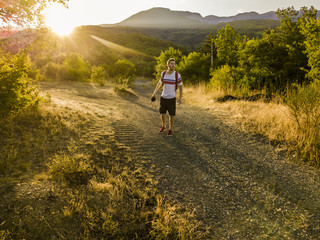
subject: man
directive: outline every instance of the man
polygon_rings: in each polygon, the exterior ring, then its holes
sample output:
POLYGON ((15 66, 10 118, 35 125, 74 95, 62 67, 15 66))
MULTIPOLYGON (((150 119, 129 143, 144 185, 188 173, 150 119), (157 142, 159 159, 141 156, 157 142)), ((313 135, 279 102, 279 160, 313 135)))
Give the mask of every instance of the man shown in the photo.
POLYGON ((182 85, 182 80, 180 74, 175 71, 175 58, 170 58, 167 63, 168 70, 162 72, 161 78, 157 84, 153 93, 151 99, 155 99, 155 95, 162 85, 164 84, 163 90, 161 95, 159 111, 161 115, 161 121, 162 125, 158 133, 163 133, 166 129, 166 113, 168 110, 169 116, 169 129, 167 135, 172 137, 173 133, 173 127, 174 119, 176 111, 176 91, 179 86, 179 92, 180 92, 178 101, 178 104, 181 104, 182 92, 183 92, 182 85))

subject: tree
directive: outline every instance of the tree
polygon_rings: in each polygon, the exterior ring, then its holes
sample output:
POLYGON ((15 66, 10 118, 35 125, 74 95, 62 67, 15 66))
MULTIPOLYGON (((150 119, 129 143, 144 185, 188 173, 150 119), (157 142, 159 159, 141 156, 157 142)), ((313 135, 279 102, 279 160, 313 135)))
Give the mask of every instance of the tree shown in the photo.
POLYGON ((288 59, 288 51, 286 47, 281 43, 282 38, 273 30, 267 30, 264 34, 262 39, 249 40, 246 45, 244 49, 240 52, 240 64, 243 69, 255 80, 251 82, 250 87, 261 90, 260 89, 264 87, 268 90, 272 91, 275 90, 270 88, 283 89, 286 87, 288 79, 287 78, 287 71, 284 69, 288 59))
POLYGON ((315 20, 313 19, 306 24, 302 32, 305 34, 306 38, 305 42, 306 48, 305 53, 307 54, 308 58, 308 64, 310 68, 308 72, 307 76, 314 80, 319 81, 320 81, 320 21, 319 19, 315 20))
POLYGON ((308 59, 306 53, 305 54, 306 49, 304 44, 306 37, 301 31, 299 26, 308 19, 316 19, 316 10, 312 7, 309 9, 305 7, 301 8, 300 12, 296 10, 292 7, 280 10, 279 8, 276 14, 280 19, 281 25, 276 30, 277 34, 281 37, 281 44, 287 48, 288 56, 286 62, 285 69, 290 82, 296 82, 303 83, 305 80, 305 69, 308 69, 308 59))
POLYGON ((82 56, 77 53, 72 53, 64 60, 63 64, 65 73, 65 77, 67 80, 74 81, 85 81, 89 79, 90 73, 90 68, 89 63, 84 60, 82 56))
POLYGON ((210 78, 210 54, 204 54, 197 52, 191 52, 188 56, 184 56, 182 61, 180 63, 179 71, 183 77, 183 79, 192 83, 195 83, 201 81, 208 81, 210 78))
POLYGON ((136 72, 136 68, 135 65, 131 62, 125 59, 119 59, 115 64, 113 70, 113 76, 119 76, 117 77, 127 78, 134 77, 136 72))
POLYGON ((213 67, 217 61, 217 50, 215 45, 213 33, 209 33, 211 34, 207 35, 204 41, 201 45, 201 47, 200 52, 205 54, 209 54, 211 58, 211 64, 210 64, 213 69, 213 67))
POLYGON ((300 26, 301 32, 304 36, 305 38, 304 42, 305 46, 305 53, 307 54, 308 60, 308 65, 310 69, 307 74, 307 77, 311 78, 312 80, 320 82, 320 19, 317 19, 317 11, 314 9, 310 9, 313 13, 314 14, 302 20, 300 20, 300 26))
POLYGON ((175 58, 176 65, 176 69, 178 72, 180 62, 182 59, 182 55, 181 51, 173 48, 174 47, 169 47, 169 49, 165 51, 161 51, 161 53, 159 57, 156 57, 157 65, 156 63, 155 70, 155 75, 156 79, 160 79, 161 73, 163 71, 167 69, 167 60, 171 58, 175 58))
POLYGON ((38 92, 34 85, 34 79, 37 78, 37 72, 30 66, 32 65, 28 56, 27 50, 26 52, 25 50, 15 55, 12 55, 8 53, 5 54, 0 51, 0 117, 6 116, 11 113, 18 112, 23 109, 38 106, 40 99, 38 92))
POLYGON ((41 23, 43 19, 42 12, 47 5, 51 2, 56 2, 62 4, 66 7, 66 3, 70 0, 6 0, 4 1, 0 1, 0 30, 5 31, 3 30, 8 30, 10 24, 12 24, 23 27, 30 24, 34 24, 41 23))
POLYGON ((242 49, 245 43, 246 39, 241 37, 239 33, 238 33, 228 24, 223 28, 219 30, 218 31, 217 36, 214 42, 215 42, 215 46, 217 50, 217 57, 220 65, 228 64, 230 66, 237 66, 238 64, 239 57, 238 53, 240 49, 242 49))

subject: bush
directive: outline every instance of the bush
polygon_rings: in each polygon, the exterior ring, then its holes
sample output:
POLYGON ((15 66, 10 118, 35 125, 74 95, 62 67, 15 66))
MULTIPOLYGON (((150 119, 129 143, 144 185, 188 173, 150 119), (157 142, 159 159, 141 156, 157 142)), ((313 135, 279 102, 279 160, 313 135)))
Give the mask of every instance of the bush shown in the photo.
POLYGON ((249 84, 252 79, 246 75, 242 69, 241 68, 231 67, 228 65, 224 65, 218 69, 215 70, 211 73, 212 77, 209 84, 209 87, 222 90, 227 95, 229 94, 238 92, 238 93, 243 95, 248 93, 249 84))
POLYGON ((93 66, 91 70, 91 81, 95 82, 102 86, 104 85, 105 80, 108 76, 106 72, 106 71, 103 66, 93 66))
POLYGON ((0 116, 8 115, 8 114, 21 111, 21 110, 26 108, 37 107, 39 103, 41 98, 39 96, 37 88, 35 85, 35 81, 39 76, 37 71, 33 70, 27 51, 23 51, 16 55, 6 54, 0 53, 0 110, 0 116))
POLYGON ((291 92, 288 96, 286 100, 286 104, 289 108, 293 117, 298 125, 298 130, 296 142, 296 149, 302 158, 310 161, 314 164, 319 165, 320 161, 319 156, 320 158, 320 87, 319 83, 314 83, 307 86, 299 87, 291 92))
POLYGON ((83 58, 78 54, 77 53, 73 53, 70 55, 64 60, 63 65, 62 74, 66 80, 75 81, 84 81, 89 79, 90 77, 90 70, 89 63, 85 62, 83 58))
POLYGON ((91 177, 93 173, 93 169, 92 164, 88 156, 81 154, 73 154, 68 155, 64 153, 59 153, 61 154, 56 154, 48 165, 49 167, 49 172, 55 180, 65 180, 69 184, 87 184, 91 177))
POLYGON ((43 75, 45 79, 50 80, 60 80, 64 78, 62 68, 63 70, 63 65, 53 62, 49 62, 43 67, 42 72, 43 75))
POLYGON ((123 59, 119 59, 115 64, 113 70, 113 76, 125 78, 134 77, 136 72, 136 68, 134 64, 127 60, 123 59))
POLYGON ((188 55, 189 56, 184 56, 183 59, 180 64, 179 71, 184 81, 193 83, 197 83, 201 81, 208 81, 210 78, 210 55, 208 54, 204 54, 197 52, 193 52, 188 55))

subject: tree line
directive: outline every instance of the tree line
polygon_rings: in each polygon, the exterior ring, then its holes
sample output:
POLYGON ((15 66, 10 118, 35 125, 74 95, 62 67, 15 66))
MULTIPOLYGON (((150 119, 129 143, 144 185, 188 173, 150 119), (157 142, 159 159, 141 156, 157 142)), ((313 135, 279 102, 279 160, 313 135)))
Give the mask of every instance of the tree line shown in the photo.
POLYGON ((280 26, 274 29, 270 29, 266 30, 261 38, 253 38, 251 39, 244 35, 240 35, 234 28, 228 25, 218 30, 216 36, 212 33, 206 37, 199 52, 192 52, 185 56, 178 50, 172 48, 162 52, 157 59, 157 65, 155 69, 157 77, 164 66, 165 58, 169 56, 175 57, 177 62, 177 68, 181 73, 186 82, 193 83, 204 81, 214 88, 220 88, 227 94, 231 92, 237 91, 244 95, 256 90, 260 91, 265 90, 270 94, 275 93, 284 93, 290 87, 296 84, 301 85, 305 85, 319 80, 320 38, 320 21, 317 17, 317 11, 314 7, 308 8, 304 7, 298 12, 292 7, 286 9, 278 10, 277 14, 280 19, 280 26), (210 61, 212 56, 213 62, 210 61))

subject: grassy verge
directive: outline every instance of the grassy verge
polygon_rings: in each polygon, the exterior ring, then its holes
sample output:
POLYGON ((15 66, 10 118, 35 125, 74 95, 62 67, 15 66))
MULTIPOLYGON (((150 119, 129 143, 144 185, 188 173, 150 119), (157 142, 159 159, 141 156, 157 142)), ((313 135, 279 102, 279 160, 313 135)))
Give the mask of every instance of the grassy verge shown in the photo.
POLYGON ((207 231, 193 216, 192 211, 164 201, 157 191, 157 184, 147 172, 137 166, 117 145, 111 135, 104 138, 102 142, 89 141, 84 136, 95 123, 89 115, 66 108, 62 111, 42 110, 20 114, 0 120, 0 152, 0 239, 146 239, 206 239, 207 231))
MULTIPOLYGON (((318 138, 314 137, 314 133, 320 130, 311 127, 316 121, 312 122, 308 125, 303 123, 310 118, 307 113, 300 114, 291 107, 283 103, 279 98, 267 103, 261 100, 255 101, 231 100, 233 101, 218 102, 217 100, 225 95, 221 92, 207 89, 202 83, 196 87, 185 88, 186 99, 193 104, 202 107, 209 108, 214 111, 224 111, 232 117, 223 120, 228 123, 239 126, 241 130, 264 136, 272 143, 278 145, 280 149, 288 150, 293 158, 301 160, 315 166, 319 166, 319 161, 318 156, 320 151, 318 138)), ((312 116, 316 113, 313 109, 309 111, 312 116)), ((299 106, 300 103, 295 103, 295 107, 299 106)), ((299 108, 305 109, 303 105, 299 108)))

